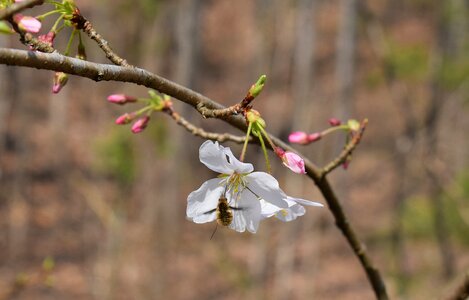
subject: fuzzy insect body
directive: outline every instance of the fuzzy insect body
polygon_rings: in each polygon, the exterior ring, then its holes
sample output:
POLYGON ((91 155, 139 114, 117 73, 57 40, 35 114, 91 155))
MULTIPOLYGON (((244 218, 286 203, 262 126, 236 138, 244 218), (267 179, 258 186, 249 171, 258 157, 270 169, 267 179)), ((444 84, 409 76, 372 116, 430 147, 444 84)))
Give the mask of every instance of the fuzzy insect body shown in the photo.
POLYGON ((233 219, 232 207, 230 207, 226 198, 222 196, 219 200, 218 205, 216 210, 217 216, 217 223, 223 226, 228 226, 232 223, 233 219))

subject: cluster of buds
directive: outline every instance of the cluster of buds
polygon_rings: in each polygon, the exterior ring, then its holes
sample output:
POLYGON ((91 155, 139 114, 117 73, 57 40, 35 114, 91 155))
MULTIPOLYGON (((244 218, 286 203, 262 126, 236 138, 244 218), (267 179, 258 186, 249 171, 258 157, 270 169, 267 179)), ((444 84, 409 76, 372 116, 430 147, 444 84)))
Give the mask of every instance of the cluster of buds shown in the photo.
MULTIPOLYGON (((349 124, 343 126, 341 121, 335 118, 330 118, 328 121, 331 127, 321 132, 308 133, 301 131, 296 131, 291 133, 288 138, 290 143, 305 145, 315 142, 321 139, 326 135, 331 133, 337 130, 350 130, 349 124)), ((354 119, 349 121, 355 121, 354 119)))
MULTIPOLYGON (((248 122, 248 129, 247 136, 248 138, 251 131, 256 136, 260 139, 262 149, 263 149, 268 171, 270 171, 270 165, 269 160, 267 155, 267 151, 264 142, 264 137, 272 148, 277 156, 281 159, 284 165, 292 171, 299 174, 306 174, 304 160, 297 154, 293 152, 283 150, 283 149, 275 145, 269 135, 265 130, 266 124, 258 112, 252 109, 248 109, 245 114, 246 121, 248 122)), ((246 152, 244 148, 242 153, 246 152)), ((242 154, 241 159, 244 155, 242 154)))
MULTIPOLYGON (((346 139, 346 143, 348 143, 349 139, 355 135, 360 129, 360 123, 356 120, 352 119, 348 120, 346 124, 342 124, 341 120, 334 118, 330 118, 328 121, 330 127, 320 132, 309 133, 298 131, 292 132, 289 136, 289 142, 302 145, 307 145, 311 143, 315 142, 319 140, 325 136, 336 131, 341 130, 347 132, 346 139)), ((351 156, 348 156, 346 161, 342 165, 344 169, 347 169, 351 159, 351 156)))
MULTIPOLYGON (((40 31, 42 25, 40 21, 36 18, 31 16, 25 16, 19 13, 13 15, 13 20, 17 25, 18 29, 24 32, 32 33, 36 33, 40 31)), ((9 34, 14 33, 14 30, 4 21, 0 21, 0 33, 9 34)), ((21 2, 24 0, 17 0, 13 1, 9 0, 0 0, 0 10, 1 10, 15 3, 21 2)))
POLYGON ((155 111, 162 111, 169 108, 172 104, 169 96, 165 95, 161 96, 151 89, 149 92, 150 98, 138 98, 131 96, 123 94, 113 94, 107 97, 108 102, 120 105, 139 102, 144 103, 144 107, 138 110, 129 113, 125 113, 117 118, 115 121, 116 124, 121 125, 126 125, 134 122, 131 127, 131 131, 136 134, 141 132, 147 127, 150 120, 151 114, 155 111))

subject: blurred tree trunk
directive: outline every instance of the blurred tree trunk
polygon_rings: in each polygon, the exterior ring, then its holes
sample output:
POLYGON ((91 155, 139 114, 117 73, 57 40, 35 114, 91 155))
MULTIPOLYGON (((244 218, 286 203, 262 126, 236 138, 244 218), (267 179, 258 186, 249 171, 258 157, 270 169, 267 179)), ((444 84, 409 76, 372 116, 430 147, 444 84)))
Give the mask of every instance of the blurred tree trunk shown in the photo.
MULTIPOLYGON (((384 29, 393 25, 395 14, 388 14, 388 17, 383 19, 384 27, 375 18, 364 4, 360 6, 360 11, 368 23, 367 27, 369 35, 369 39, 374 49, 381 60, 386 87, 391 101, 398 112, 398 118, 403 123, 403 128, 395 138, 395 147, 393 153, 393 167, 397 175, 394 185, 392 198, 393 202, 392 220, 390 240, 394 255, 394 260, 397 276, 397 287, 398 293, 403 297, 406 293, 410 273, 405 243, 405 239, 403 225, 403 217, 405 209, 405 200, 409 197, 410 189, 415 183, 410 182, 412 176, 411 161, 413 160, 412 151, 415 145, 418 129, 418 121, 413 110, 414 106, 412 102, 409 89, 405 83, 400 82, 396 75, 394 68, 388 61, 391 55, 389 46, 386 40, 384 29)), ((394 8, 395 2, 388 4, 394 8)), ((386 12, 388 12, 393 9, 387 9, 386 12)))
MULTIPOLYGON (((312 118, 313 106, 314 102, 312 98, 312 84, 314 81, 314 54, 316 30, 313 16, 316 0, 298 0, 296 6, 296 38, 293 53, 293 57, 291 95, 293 99, 292 120, 292 126, 295 130, 300 128, 306 130, 310 127, 312 118)), ((303 225, 303 218, 300 218, 288 226, 283 226, 279 245, 277 250, 276 261, 275 291, 276 299, 288 299, 292 298, 293 285, 293 275, 295 271, 295 261, 302 260, 296 257, 296 252, 297 242, 303 225)), ((305 182, 304 178, 296 174, 288 173, 286 183, 287 189, 302 194, 305 182)))
MULTIPOLYGON (((353 87, 355 78, 354 74, 355 72, 356 34, 357 13, 358 5, 357 0, 341 0, 340 9, 340 21, 337 42, 336 74, 337 90, 338 97, 336 101, 335 112, 334 116, 345 122, 351 117, 353 106, 353 95, 354 91, 353 87)), ((338 183, 336 190, 338 194, 344 196, 348 193, 347 180, 343 173, 336 174, 338 183)), ((335 137, 335 153, 340 153, 344 145, 344 139, 342 135, 335 137)))
POLYGON ((6 92, 8 104, 5 119, 7 121, 5 134, 2 140, 3 153, 8 152, 14 164, 8 168, 7 181, 3 180, 2 196, 9 205, 9 215, 8 258, 11 263, 21 263, 23 255, 27 254, 27 237, 30 221, 29 186, 27 167, 29 164, 29 157, 28 144, 30 117, 25 102, 29 100, 24 92, 28 89, 21 89, 20 82, 28 82, 25 77, 27 70, 9 67, 7 71, 6 82, 6 92))
MULTIPOLYGON (((278 1, 264 0, 256 0, 254 11, 255 24, 257 29, 254 32, 254 37, 252 43, 256 44, 252 47, 257 51, 253 56, 251 64, 254 74, 271 74, 271 55, 276 34, 273 29, 273 25, 275 18, 275 12, 277 11, 278 1)), ((270 295, 270 291, 269 278, 271 262, 272 247, 268 247, 272 237, 271 233, 276 230, 275 228, 264 226, 261 233, 252 240, 255 245, 249 264, 249 271, 252 277, 253 284, 248 299, 267 299, 270 295)), ((264 157, 261 155, 256 156, 256 165, 261 165, 265 163, 264 157)), ((272 83, 272 77, 268 75, 268 81, 269 87, 272 83)))
POLYGON ((341 119, 346 121, 352 115, 353 101, 353 89, 355 68, 356 36, 357 0, 341 0, 341 10, 339 32, 337 43, 336 77, 338 96, 336 110, 336 116, 341 119))
POLYGON ((397 175, 396 180, 393 197, 394 201, 393 216, 393 227, 391 235, 391 241, 397 269, 398 283, 398 292, 402 295, 406 294, 410 272, 405 244, 405 240, 403 224, 403 220, 405 209, 405 202, 409 195, 409 186, 412 172, 410 160, 412 159, 411 152, 414 145, 417 133, 417 127, 416 120, 411 112, 412 105, 411 105, 407 87, 399 84, 393 77, 387 79, 391 93, 390 94, 403 120, 403 129, 396 139, 395 148, 394 168, 397 175))
POLYGON ((430 80, 429 87, 431 93, 424 120, 424 160, 428 181, 428 192, 433 208, 433 213, 434 227, 440 253, 443 273, 443 276, 448 279, 454 274, 455 269, 454 252, 446 219, 444 212, 445 207, 443 201, 443 197, 444 187, 437 167, 436 166, 439 158, 438 147, 438 127, 446 94, 441 81, 441 76, 448 59, 455 54, 454 39, 455 32, 450 31, 455 28, 450 26, 454 16, 448 13, 453 2, 438 2, 436 8, 438 17, 435 30, 437 35, 436 43, 433 53, 433 57, 432 76, 430 80))

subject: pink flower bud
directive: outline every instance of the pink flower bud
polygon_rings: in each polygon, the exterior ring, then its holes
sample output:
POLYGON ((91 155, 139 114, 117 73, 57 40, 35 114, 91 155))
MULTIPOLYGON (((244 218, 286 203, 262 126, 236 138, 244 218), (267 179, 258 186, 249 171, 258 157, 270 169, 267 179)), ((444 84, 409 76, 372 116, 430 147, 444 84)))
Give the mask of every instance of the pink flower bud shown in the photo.
POLYGON ((342 166, 344 170, 347 170, 349 166, 352 159, 352 157, 350 154, 349 157, 348 155, 346 159, 342 164, 342 166))
POLYGON ((346 161, 342 163, 342 166, 344 170, 347 170, 349 166, 350 162, 351 161, 346 160, 346 161))
POLYGON ((65 86, 68 80, 68 76, 66 73, 60 72, 55 72, 53 83, 52 92, 55 94, 59 93, 61 89, 65 86))
POLYGON ((294 172, 300 174, 306 174, 304 160, 298 155, 295 153, 289 151, 285 151, 281 148, 277 146, 274 151, 276 155, 282 159, 284 165, 294 172))
POLYGON ((113 95, 108 96, 107 100, 112 103, 118 104, 121 105, 131 102, 136 102, 137 100, 136 98, 122 94, 111 94, 113 95))
POLYGON ((53 44, 53 42, 55 38, 56 34, 54 31, 51 31, 44 35, 39 35, 38 38, 39 41, 49 44, 51 47, 53 44))
POLYGON ((335 118, 330 118, 328 121, 330 125, 334 127, 337 126, 341 125, 341 121, 339 119, 335 118))
POLYGON ((308 141, 310 142, 314 142, 320 140, 322 138, 322 134, 317 132, 315 133, 309 134, 308 137, 308 141))
POLYGON ((131 131, 136 134, 142 132, 147 126, 150 119, 149 115, 139 119, 132 125, 131 131))
POLYGON ((40 21, 39 22, 36 18, 29 16, 24 16, 20 14, 16 14, 14 17, 14 21, 17 23, 19 28, 24 31, 32 33, 36 33, 40 31, 42 25, 40 21))
POLYGON ((290 143, 305 144, 309 143, 308 137, 307 133, 299 131, 297 131, 291 133, 288 138, 290 143))
POLYGON ((124 125, 128 124, 133 121, 136 116, 132 113, 126 113, 120 116, 115 120, 115 124, 120 125, 124 125))

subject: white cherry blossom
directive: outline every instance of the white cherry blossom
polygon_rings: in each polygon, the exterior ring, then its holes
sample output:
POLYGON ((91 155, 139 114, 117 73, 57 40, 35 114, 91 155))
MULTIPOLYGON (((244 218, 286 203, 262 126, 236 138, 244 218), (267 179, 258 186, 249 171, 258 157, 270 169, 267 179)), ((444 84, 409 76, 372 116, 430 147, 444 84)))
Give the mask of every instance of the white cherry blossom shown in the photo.
MULTIPOLYGON (((242 233, 246 230, 253 233, 257 231, 260 222, 264 217, 276 215, 279 219, 278 213, 291 212, 284 220, 292 216, 296 217, 304 214, 304 208, 299 204, 312 205, 310 201, 288 197, 280 188, 276 179, 269 174, 262 172, 254 172, 253 164, 241 162, 232 154, 231 150, 211 141, 206 141, 200 146, 199 153, 200 161, 211 170, 220 173, 219 177, 205 181, 200 188, 190 193, 188 197, 188 204, 186 212, 188 219, 196 223, 205 223, 217 220, 217 210, 221 197, 226 198, 233 218, 228 226, 232 229, 242 233)), ((313 205, 321 205, 316 203, 313 205)))
POLYGON ((231 150, 211 141, 206 141, 201 146, 199 150, 200 161, 210 169, 221 174, 216 178, 207 181, 198 189, 189 194, 188 199, 188 204, 186 212, 188 219, 196 223, 204 223, 213 221, 217 219, 217 214, 216 210, 221 196, 226 198, 233 214, 233 220, 229 226, 230 228, 240 232, 247 230, 254 233, 258 230, 259 223, 262 218, 261 211, 261 204, 258 198, 261 198, 275 206, 287 209, 288 203, 283 193, 279 187, 277 180, 269 174, 262 172, 254 172, 253 164, 240 162, 232 153, 231 150))

